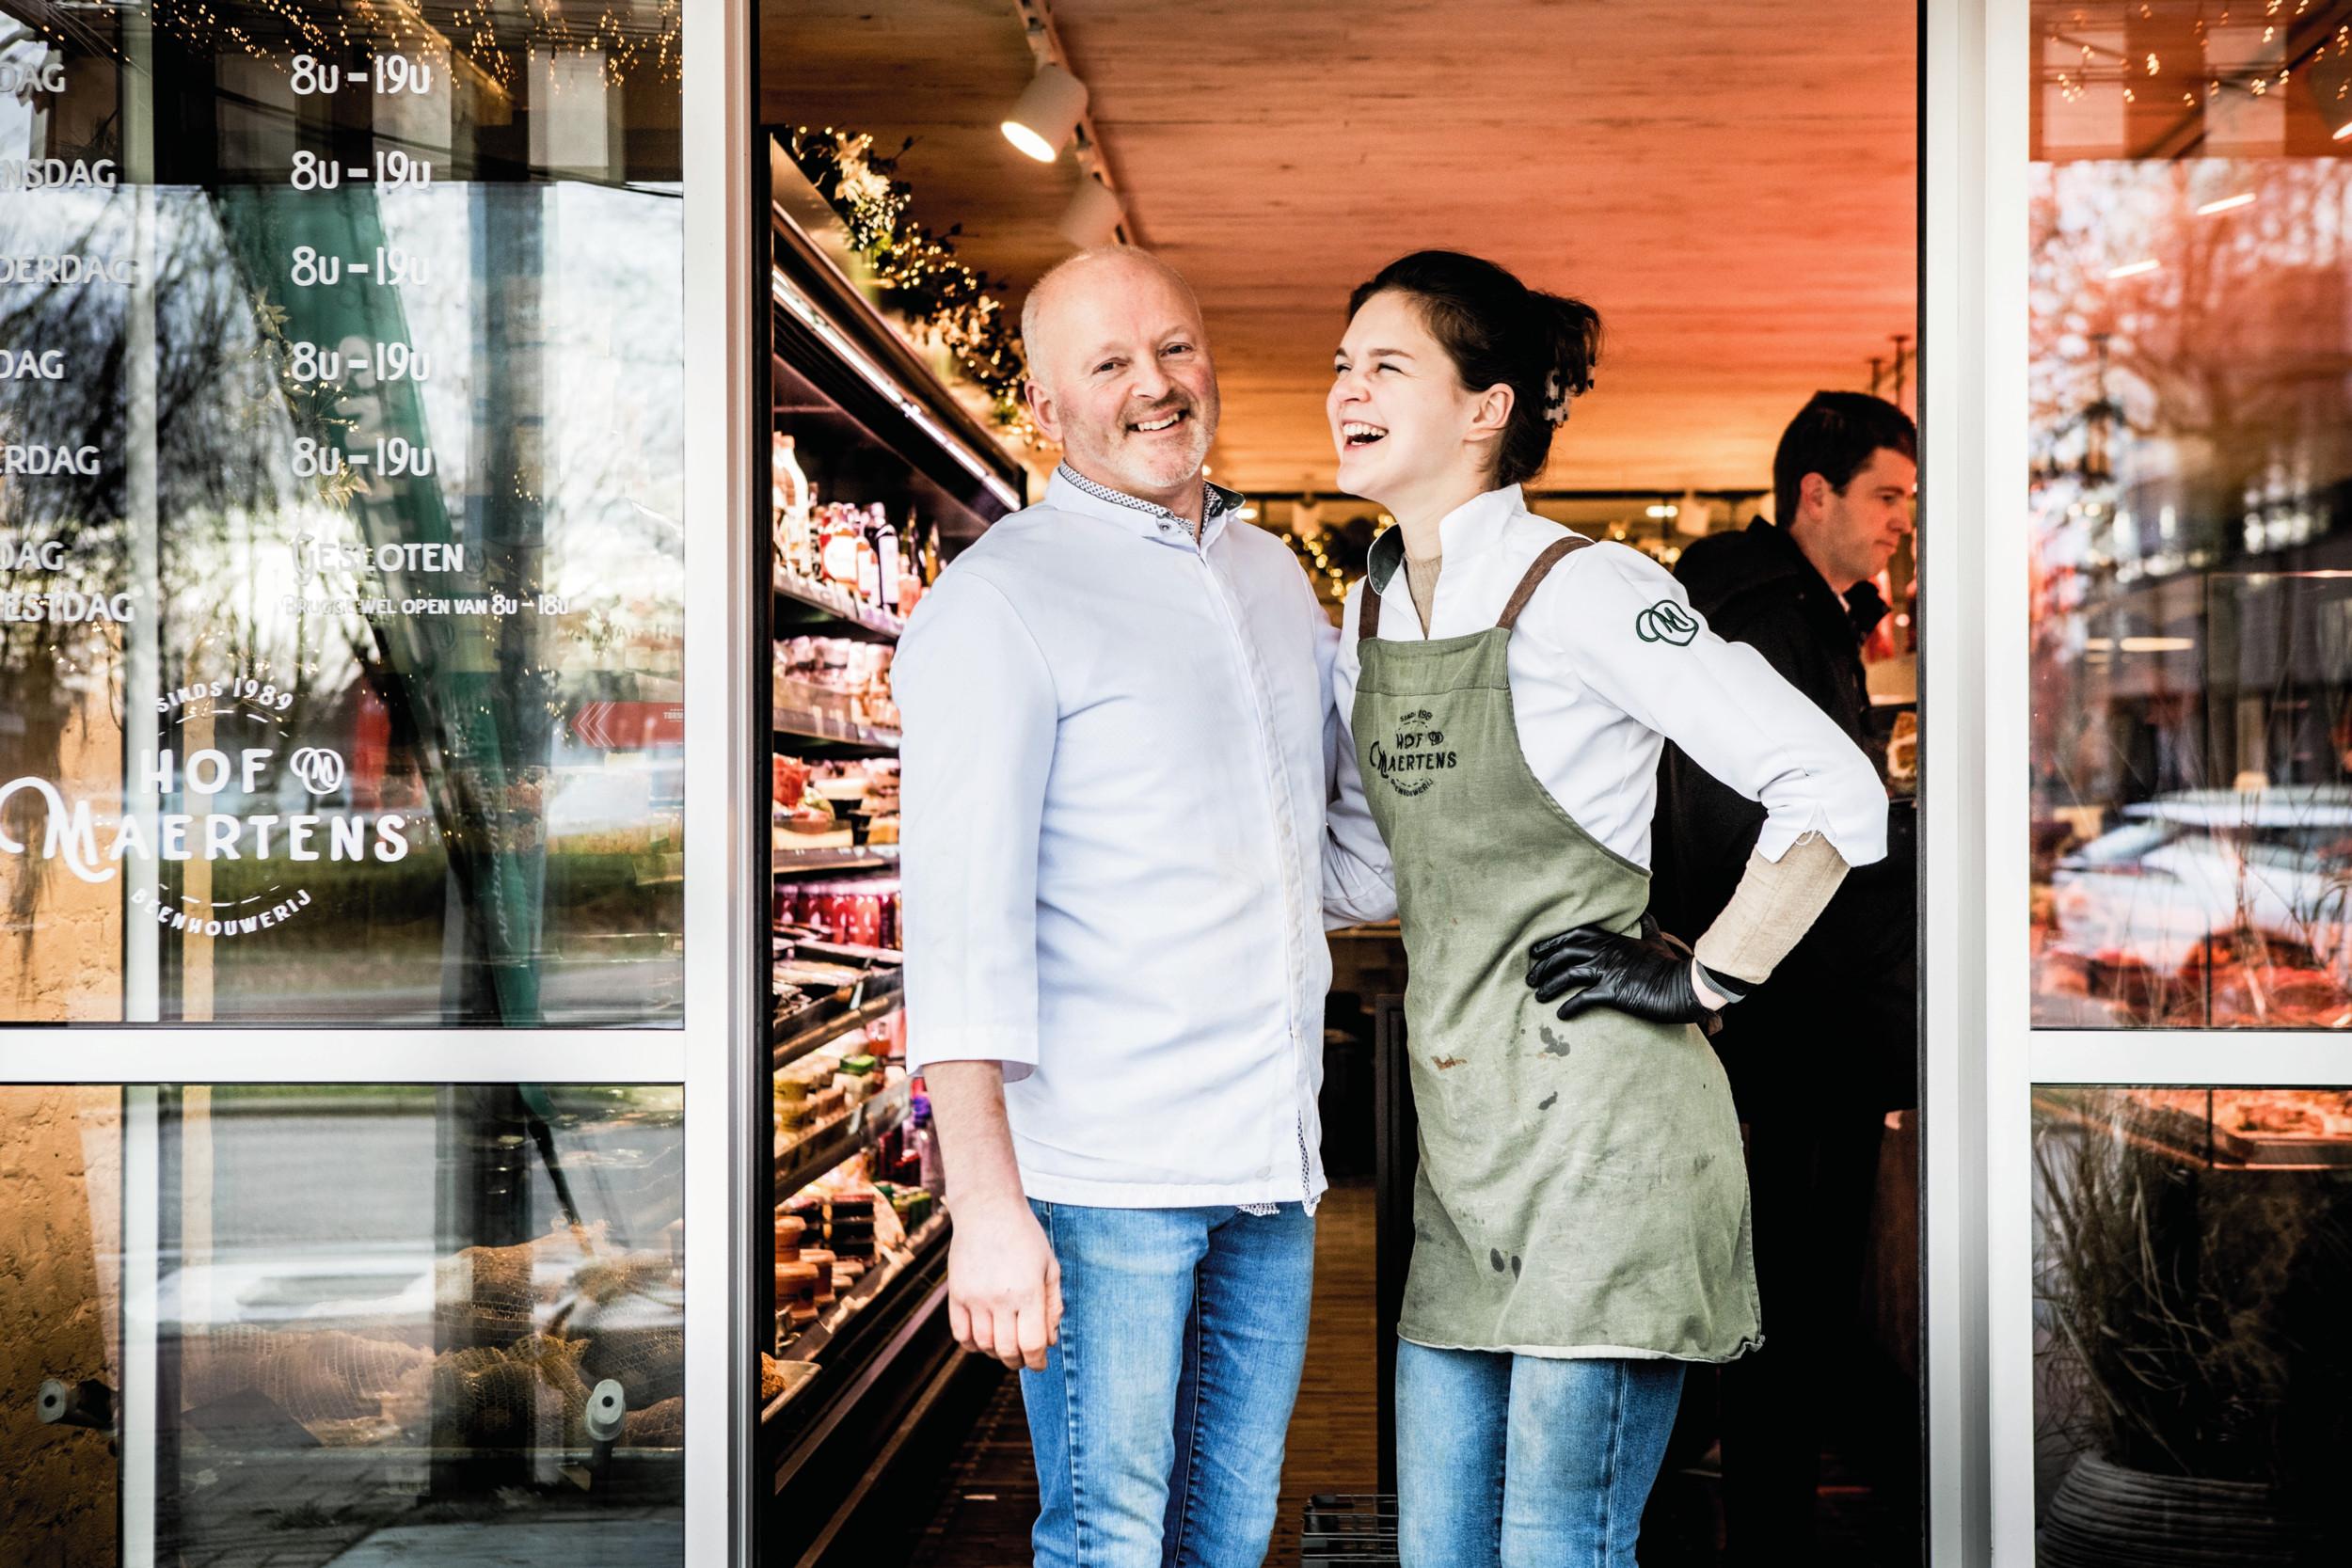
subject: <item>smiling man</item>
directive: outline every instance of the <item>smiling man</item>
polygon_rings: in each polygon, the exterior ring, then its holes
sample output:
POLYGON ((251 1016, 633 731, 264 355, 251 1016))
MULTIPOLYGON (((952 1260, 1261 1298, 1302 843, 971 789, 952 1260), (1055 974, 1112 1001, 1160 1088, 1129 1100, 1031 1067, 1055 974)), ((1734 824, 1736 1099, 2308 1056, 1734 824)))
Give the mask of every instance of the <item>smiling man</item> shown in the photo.
POLYGON ((902 774, 910 1068, 924 1074, 938 1117, 955 1220, 948 1309, 958 1341, 1020 1370, 1041 1488, 1034 1559, 1041 1568, 1254 1568, 1264 1557, 1305 1345, 1320 1164, 1316 1101, 1328 957, 1321 927, 1327 673, 1334 633, 1289 548, 1238 518, 1239 498, 1204 481, 1220 404, 1198 304, 1180 275, 1146 252, 1120 248, 1082 253, 1040 280, 1023 313, 1033 418, 1065 453, 1040 503, 1000 520, 953 564, 914 616, 893 675, 905 723, 902 774))

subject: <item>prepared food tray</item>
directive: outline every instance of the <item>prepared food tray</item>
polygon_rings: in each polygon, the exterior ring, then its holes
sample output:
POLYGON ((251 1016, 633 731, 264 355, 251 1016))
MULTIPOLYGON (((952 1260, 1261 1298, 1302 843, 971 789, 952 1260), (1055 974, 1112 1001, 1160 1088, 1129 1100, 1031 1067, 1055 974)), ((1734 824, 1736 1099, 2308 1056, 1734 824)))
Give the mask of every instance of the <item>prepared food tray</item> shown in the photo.
POLYGON ((2215 1158, 2255 1166, 2305 1165, 2352 1166, 2352 1090, 2307 1087, 2231 1087, 2227 1088, 2146 1088, 2128 1091, 2146 1132, 2168 1142, 2194 1149, 2209 1141, 2215 1158))

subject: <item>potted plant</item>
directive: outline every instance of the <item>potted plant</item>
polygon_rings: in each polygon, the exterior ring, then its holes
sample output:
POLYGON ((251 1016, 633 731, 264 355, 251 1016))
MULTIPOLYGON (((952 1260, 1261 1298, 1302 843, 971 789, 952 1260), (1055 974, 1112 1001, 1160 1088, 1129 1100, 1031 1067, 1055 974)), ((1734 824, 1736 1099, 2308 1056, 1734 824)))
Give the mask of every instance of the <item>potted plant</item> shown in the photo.
POLYGON ((2352 1432, 2352 1361, 2341 1327, 2352 1284, 2352 1171, 2250 1168, 2217 1163, 2205 1093, 2087 1089, 2045 1096, 2037 1108, 2037 1429, 2043 1456, 2074 1459, 2042 1508, 2036 1560, 2041 1568, 2171 1568, 2194 1564, 2291 1565, 2345 1560, 2345 1538, 2324 1504, 2352 1432))

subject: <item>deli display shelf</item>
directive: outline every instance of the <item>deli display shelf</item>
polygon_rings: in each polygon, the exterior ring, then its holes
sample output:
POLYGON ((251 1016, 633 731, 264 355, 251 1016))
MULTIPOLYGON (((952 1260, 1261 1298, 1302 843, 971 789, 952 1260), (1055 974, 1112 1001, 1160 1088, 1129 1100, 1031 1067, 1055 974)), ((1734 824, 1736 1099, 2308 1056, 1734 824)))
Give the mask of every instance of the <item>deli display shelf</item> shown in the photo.
POLYGON ((834 872, 892 869, 898 865, 898 846, 886 844, 802 850, 776 850, 771 852, 772 872, 779 877, 834 872))
MULTIPOLYGON (((855 1320, 890 1296, 895 1286, 913 1277, 920 1278, 935 1253, 943 1256, 950 1221, 944 1211, 936 1212, 909 1239, 909 1254, 905 1259, 869 1272, 846 1292, 818 1321, 786 1341, 774 1358, 780 1362, 823 1362, 835 1340, 844 1338, 855 1320)), ((762 1408, 762 1422, 772 1420, 809 1386, 803 1383, 787 1389, 762 1408)))
POLYGON ((875 1099, 849 1108, 825 1123, 812 1129, 776 1153, 774 1190, 780 1202, 906 1122, 911 1107, 911 1083, 903 1079, 875 1099))
POLYGON ((771 1070, 778 1069, 874 1022, 883 1020, 903 1005, 903 987, 897 972, 877 972, 874 978, 835 999, 775 1022, 771 1029, 771 1070))
POLYGON ((883 750, 896 750, 900 742, 900 732, 858 723, 804 709, 779 707, 773 711, 772 725, 774 733, 883 750))
MULTIPOLYGON (((755 1259, 777 1259, 767 1210, 847 1180, 910 1191, 930 1134, 904 1068, 893 843, 855 844, 898 815, 891 760, 901 743, 888 676, 906 621, 896 607, 919 603, 946 560, 1019 505, 1043 473, 1009 445, 973 388, 941 379, 941 359, 911 341, 857 257, 839 216, 771 138, 768 266, 763 268, 772 491, 753 575, 771 584, 760 600, 774 657, 755 701, 771 718, 776 817, 829 845, 771 847, 775 993, 799 1010, 771 1016, 766 1082, 750 1092, 776 1100, 770 1169, 748 1171, 755 1259), (824 794, 820 783, 856 775, 867 787, 854 798, 824 794), (857 934, 867 945, 806 939, 801 929, 857 934), (882 587, 896 537, 898 592, 882 587), (855 910, 810 909, 817 898, 846 898, 855 910)), ((904 1536, 904 1489, 927 1484, 1003 1377, 1001 1369, 958 1353, 945 1313, 949 1218, 937 1212, 916 1224, 881 1266, 854 1278, 845 1269, 823 1316, 779 1345, 771 1270, 754 1266, 751 1323, 757 1340, 740 1346, 756 1427, 755 1462, 773 1485, 758 1510, 756 1560, 820 1568, 904 1558, 868 1544, 904 1536)))
POLYGON ((886 639, 895 640, 904 631, 905 619, 865 604, 836 585, 814 580, 779 568, 773 576, 774 593, 886 639))

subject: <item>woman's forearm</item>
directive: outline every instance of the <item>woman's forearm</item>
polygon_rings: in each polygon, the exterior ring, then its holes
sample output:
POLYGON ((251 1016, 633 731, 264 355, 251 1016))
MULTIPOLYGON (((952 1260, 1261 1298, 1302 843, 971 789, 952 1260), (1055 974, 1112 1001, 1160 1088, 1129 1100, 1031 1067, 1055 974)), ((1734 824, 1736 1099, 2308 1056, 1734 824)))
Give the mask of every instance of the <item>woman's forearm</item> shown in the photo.
POLYGON ((1846 877, 1850 866, 1825 836, 1811 834, 1800 839, 1776 862, 1753 852, 1729 902, 1694 945, 1698 961, 1713 974, 1751 984, 1762 983, 1809 930, 1846 877))

